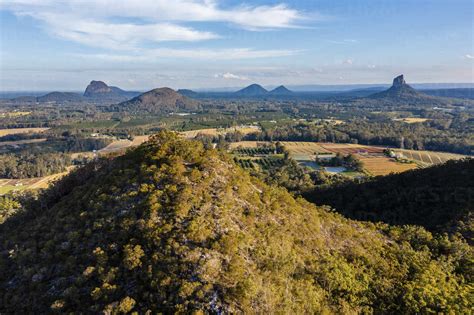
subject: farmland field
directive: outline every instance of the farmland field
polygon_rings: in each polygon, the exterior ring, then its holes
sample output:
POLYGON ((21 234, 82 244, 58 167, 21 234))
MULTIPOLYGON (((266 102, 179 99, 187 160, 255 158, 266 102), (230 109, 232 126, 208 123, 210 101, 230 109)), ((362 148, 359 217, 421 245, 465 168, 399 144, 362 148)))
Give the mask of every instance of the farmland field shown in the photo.
MULTIPOLYGON (((297 160, 309 160, 313 159, 315 154, 320 153, 332 153, 323 147, 322 147, 320 143, 310 142, 289 142, 283 141, 279 142, 286 147, 290 153, 293 158, 297 160)), ((231 149, 235 149, 240 147, 245 148, 255 148, 262 146, 271 142, 259 141, 241 141, 239 142, 231 143, 230 146, 231 149)))
POLYGON ((345 123, 343 120, 333 119, 323 119, 323 121, 334 124, 335 125, 339 125, 345 123))
MULTIPOLYGON (((354 154, 363 162, 364 168, 367 172, 373 175, 384 175, 402 172, 419 167, 423 167, 443 163, 452 159, 460 159, 466 156, 451 153, 428 151, 422 151, 398 149, 392 149, 392 151, 403 154, 405 158, 415 163, 404 163, 398 162, 393 158, 385 156, 383 147, 361 145, 355 144, 333 143, 299 142, 290 142, 282 141, 282 143, 290 153, 291 157, 300 162, 311 161, 315 159, 315 154, 332 153, 339 153, 343 155, 354 154)), ((270 143, 263 141, 243 141, 230 144, 230 149, 243 148, 255 148, 270 143)))
POLYGON ((444 163, 449 160, 456 160, 461 159, 467 156, 456 154, 443 152, 427 151, 420 151, 400 149, 393 149, 394 152, 402 153, 407 159, 415 161, 425 166, 434 165, 444 163))
MULTIPOLYGON (((354 144, 325 143, 309 142, 295 142, 281 141, 280 143, 284 145, 289 151, 291 156, 297 160, 310 160, 314 159, 315 154, 333 153, 350 154, 383 154, 383 148, 377 147, 366 146, 354 144)), ((230 148, 233 149, 240 147, 251 148, 270 143, 263 141, 240 141, 242 142, 231 143, 230 148)))
POLYGON ((230 149, 235 149, 240 147, 243 148, 256 148, 260 145, 262 145, 270 142, 260 141, 239 141, 241 142, 236 142, 230 143, 230 149))
POLYGON ((298 160, 297 156, 304 160, 306 156, 312 158, 315 154, 326 153, 332 153, 328 150, 319 143, 311 142, 288 142, 284 141, 280 143, 285 146, 293 157, 298 160))
POLYGON ((17 117, 26 116, 32 113, 29 111, 13 111, 11 112, 0 112, 0 118, 10 118, 17 117))
POLYGON ((391 173, 399 173, 407 171, 407 170, 416 169, 417 165, 414 163, 400 163, 391 158, 387 157, 379 156, 358 156, 359 160, 363 163, 363 168, 372 175, 376 176, 383 175, 387 175, 391 173))
POLYGON ((315 154, 334 153, 339 153, 343 155, 352 154, 383 154, 383 148, 359 145, 355 144, 326 143, 306 142, 287 142, 283 141, 282 143, 289 151, 292 157, 298 160, 311 160, 315 158, 315 154))
POLYGON ((130 147, 132 143, 133 142, 127 139, 120 139, 122 140, 117 140, 111 143, 104 148, 101 149, 97 152, 102 153, 109 153, 114 152, 130 147))
POLYGON ((114 152, 122 150, 131 147, 137 146, 148 140, 149 136, 147 135, 143 135, 145 136, 135 136, 133 140, 123 139, 117 140, 111 143, 107 146, 103 148, 98 151, 99 154, 105 154, 114 152))
POLYGON ((0 129, 0 136, 13 135, 13 134, 30 133, 40 133, 45 131, 49 129, 50 128, 12 128, 8 129, 0 129))
POLYGON ((43 142, 47 140, 46 138, 41 138, 39 139, 30 139, 14 141, 6 141, 0 142, 0 146, 15 145, 30 144, 34 143, 38 143, 43 142))
POLYGON ((427 121, 430 119, 424 118, 409 117, 407 118, 396 118, 392 120, 397 121, 399 121, 404 122, 409 124, 418 123, 422 123, 427 121))
POLYGON ((263 170, 281 166, 283 162, 283 160, 281 157, 277 157, 273 156, 272 157, 268 156, 269 157, 251 158, 234 158, 235 162, 239 164, 242 168, 247 169, 254 169, 259 168, 263 170))
POLYGON ((275 149, 262 147, 258 147, 260 148, 238 148, 234 150, 234 153, 236 153, 240 155, 253 156, 271 155, 275 154, 275 149))
POLYGON ((180 134, 184 136, 186 138, 195 138, 198 134, 213 135, 211 136, 221 135, 225 135, 226 133, 235 132, 240 132, 245 135, 248 134, 257 132, 261 129, 260 128, 256 126, 237 126, 239 127, 223 128, 217 128, 201 129, 181 132, 180 134))
POLYGON ((16 179, 0 179, 0 195, 2 195, 12 191, 18 191, 35 189, 46 188, 54 181, 59 179, 68 173, 74 167, 70 167, 68 171, 43 177, 38 178, 16 179))
POLYGON ((142 135, 144 136, 135 136, 133 140, 132 141, 131 146, 137 146, 147 141, 149 141, 148 140, 150 136, 146 135, 142 135))

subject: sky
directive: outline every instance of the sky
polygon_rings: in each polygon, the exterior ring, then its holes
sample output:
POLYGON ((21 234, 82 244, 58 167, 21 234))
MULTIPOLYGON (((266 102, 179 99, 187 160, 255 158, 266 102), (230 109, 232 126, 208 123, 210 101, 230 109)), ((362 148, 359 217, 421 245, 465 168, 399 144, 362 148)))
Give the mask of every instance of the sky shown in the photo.
POLYGON ((340 84, 371 84, 390 83, 394 76, 403 73, 408 83, 474 83, 474 2, 470 0, 278 0, 239 1, 209 0, 0 0, 0 91, 82 91, 91 80, 99 80, 125 89, 142 91, 158 87, 201 89, 244 86, 254 83, 270 86, 281 85, 340 84))

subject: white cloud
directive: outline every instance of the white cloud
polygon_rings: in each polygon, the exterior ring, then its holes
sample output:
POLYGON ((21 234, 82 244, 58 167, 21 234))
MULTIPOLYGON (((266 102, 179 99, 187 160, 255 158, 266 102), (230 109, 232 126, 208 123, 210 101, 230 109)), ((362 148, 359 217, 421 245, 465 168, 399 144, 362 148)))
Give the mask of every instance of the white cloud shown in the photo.
POLYGON ((351 59, 347 59, 342 62, 343 64, 352 65, 353 64, 353 60, 351 59))
POLYGON ((133 49, 139 46, 143 42, 186 41, 197 41, 218 38, 218 35, 208 32, 197 31, 193 29, 165 22, 161 23, 149 24, 142 25, 127 23, 109 23, 79 18, 75 16, 69 16, 53 13, 42 13, 36 16, 46 23, 46 30, 56 36, 69 40, 90 46, 117 49, 133 49))
POLYGON ((292 50, 258 50, 247 48, 212 49, 181 49, 160 48, 156 49, 137 50, 134 54, 77 54, 74 56, 89 59, 101 59, 106 61, 119 62, 147 62, 151 63, 160 58, 182 58, 191 59, 214 60, 227 60, 248 59, 269 58, 291 56, 300 53, 300 51, 292 50))
POLYGON ((102 47, 110 47, 117 44, 121 48, 132 47, 142 41, 160 42, 165 41, 195 41, 212 39, 220 37, 212 32, 198 30, 180 25, 187 22, 220 22, 231 23, 246 29, 255 30, 298 27, 295 23, 304 19, 301 13, 284 4, 252 6, 242 5, 230 8, 222 8, 217 0, 142 0, 138 1, 128 0, 66 0, 0 0, 0 8, 12 11, 18 15, 27 15, 42 22, 47 31, 65 39, 88 45, 102 47))
POLYGON ((330 43, 335 44, 355 44, 359 42, 358 40, 352 39, 346 39, 342 40, 329 40, 330 43))
POLYGON ((470 59, 474 59, 474 55, 468 54, 467 55, 466 53, 465 58, 470 59))
POLYGON ((229 80, 245 80, 243 81, 249 80, 249 78, 245 76, 238 75, 228 72, 221 74, 216 74, 215 73, 214 78, 221 78, 229 80))

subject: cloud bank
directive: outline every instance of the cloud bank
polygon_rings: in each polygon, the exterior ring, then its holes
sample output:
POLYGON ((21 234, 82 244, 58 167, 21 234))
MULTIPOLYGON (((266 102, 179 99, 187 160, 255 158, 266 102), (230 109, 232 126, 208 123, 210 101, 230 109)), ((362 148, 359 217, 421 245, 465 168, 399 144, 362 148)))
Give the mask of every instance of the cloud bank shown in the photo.
MULTIPOLYGON (((220 39, 221 35, 205 29, 211 23, 225 23, 250 31, 261 31, 300 27, 299 23, 306 19, 302 13, 285 4, 267 5, 240 5, 226 8, 218 0, 142 0, 138 1, 128 0, 26 0, 0 0, 0 9, 8 10, 19 16, 27 16, 36 20, 46 32, 56 37, 88 46, 111 50, 132 51, 142 51, 147 50, 147 54, 153 54, 152 49, 161 48, 156 55, 161 55, 165 52, 172 52, 175 56, 188 55, 188 51, 179 51, 161 46, 165 42, 193 42, 220 39)), ((270 51, 246 51, 240 47, 233 50, 234 58, 249 58, 267 57, 270 51)), ((269 55, 288 55, 286 51, 272 51, 269 55)), ((195 54, 199 58, 210 53, 204 50, 195 54)), ((134 57, 133 53, 127 56, 134 57)))

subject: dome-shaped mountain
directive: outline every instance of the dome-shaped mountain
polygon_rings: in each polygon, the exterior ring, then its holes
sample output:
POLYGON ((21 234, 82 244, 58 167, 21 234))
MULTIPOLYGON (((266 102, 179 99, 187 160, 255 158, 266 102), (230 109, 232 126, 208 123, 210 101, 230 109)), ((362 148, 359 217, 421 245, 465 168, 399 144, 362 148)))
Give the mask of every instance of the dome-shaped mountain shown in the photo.
POLYGON ((177 313, 281 313, 285 314, 344 313, 391 313, 468 312, 470 306, 468 281, 464 282, 461 272, 471 256, 461 241, 454 246, 448 239, 442 239, 443 250, 429 250, 439 245, 427 231, 410 227, 396 228, 352 221, 294 197, 281 188, 267 186, 238 167, 227 154, 213 150, 206 150, 201 143, 178 138, 175 134, 162 132, 137 148, 115 159, 97 161, 70 174, 33 202, 21 213, 0 226, 0 313, 177 313), (452 253, 452 260, 441 256, 446 252, 452 253))
POLYGON ((94 96, 98 94, 105 94, 112 93, 112 88, 108 86, 108 85, 101 81, 96 81, 94 80, 90 82, 90 83, 86 88, 84 95, 86 97, 90 97, 94 96))
POLYGON ((70 92, 52 92, 45 95, 37 97, 37 102, 75 102, 83 100, 82 96, 76 93, 70 92))
POLYGON ((184 96, 192 98, 200 96, 199 95, 199 93, 195 91, 188 89, 180 89, 176 92, 184 96))
POLYGON ((136 96, 141 93, 136 92, 128 91, 123 90, 117 87, 112 86, 108 86, 107 84, 102 81, 97 81, 93 80, 86 88, 84 93, 84 97, 100 99, 125 99, 130 98, 136 96))
POLYGON ((128 101, 119 104, 115 106, 116 109, 121 111, 136 112, 160 113, 165 112, 174 112, 182 110, 194 110, 198 108, 198 103, 194 100, 184 96, 169 88, 163 87, 165 88, 158 88, 144 93, 128 101))
POLYGON ((269 94, 274 95, 291 95, 294 93, 285 87, 286 86, 281 85, 274 89, 269 92, 269 94))
POLYGON ((267 90, 260 85, 258 84, 252 84, 234 93, 240 96, 262 96, 267 94, 268 92, 267 90))

